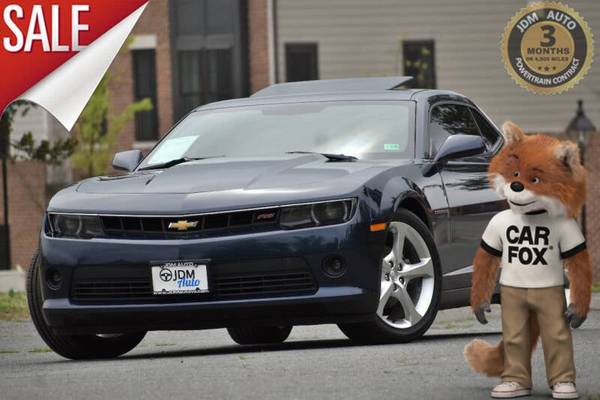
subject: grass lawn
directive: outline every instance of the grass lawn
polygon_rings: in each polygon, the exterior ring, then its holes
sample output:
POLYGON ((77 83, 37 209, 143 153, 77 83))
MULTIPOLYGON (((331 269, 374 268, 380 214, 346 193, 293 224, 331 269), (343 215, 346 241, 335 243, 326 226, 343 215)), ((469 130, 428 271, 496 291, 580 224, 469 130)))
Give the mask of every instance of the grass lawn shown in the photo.
MULTIPOLYGON (((592 292, 600 292, 600 282, 597 282, 593 284, 592 288, 592 292)), ((600 399, 600 394, 599 397, 600 399)))
POLYGON ((12 291, 8 293, 0 293, 0 320, 6 320, 15 321, 28 320, 30 317, 25 293, 19 293, 12 291))

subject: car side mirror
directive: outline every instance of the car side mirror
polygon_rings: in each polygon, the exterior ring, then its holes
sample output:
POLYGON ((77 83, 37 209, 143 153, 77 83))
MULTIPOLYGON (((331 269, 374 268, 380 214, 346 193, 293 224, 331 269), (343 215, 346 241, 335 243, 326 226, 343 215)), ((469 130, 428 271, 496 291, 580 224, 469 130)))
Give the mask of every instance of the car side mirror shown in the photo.
POLYGON ((139 164, 143 158, 143 153, 139 150, 129 150, 125 151, 116 153, 113 159, 112 165, 114 169, 120 170, 124 170, 130 172, 134 170, 139 164))
POLYGON ((456 134, 448 137, 442 145, 434 158, 430 164, 426 166, 423 172, 425 176, 431 175, 435 171, 440 170, 438 169, 449 160, 481 154, 486 148, 485 144, 481 136, 477 135, 460 134, 456 134))

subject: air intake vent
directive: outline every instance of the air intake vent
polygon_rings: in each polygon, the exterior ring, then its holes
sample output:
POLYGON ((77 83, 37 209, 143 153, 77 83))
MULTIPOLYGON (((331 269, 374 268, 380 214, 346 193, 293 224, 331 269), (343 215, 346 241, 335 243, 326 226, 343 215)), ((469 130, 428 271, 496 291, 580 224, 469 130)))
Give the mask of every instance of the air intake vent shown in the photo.
POLYGON ((146 296, 152 293, 152 286, 151 281, 145 278, 109 278, 105 279, 97 279, 76 281, 73 287, 72 294, 72 298, 78 300, 87 300, 91 299, 99 301, 106 300, 122 300, 133 299, 146 296))
POLYGON ((106 304, 123 303, 158 303, 196 301, 206 301, 229 298, 245 298, 315 293, 317 286, 309 267, 302 258, 285 258, 269 260, 237 262, 233 263, 209 265, 210 289, 209 294, 169 295, 154 296, 149 266, 134 265, 130 266, 104 267, 98 266, 77 268, 74 273, 71 298, 75 303, 102 303, 106 304))

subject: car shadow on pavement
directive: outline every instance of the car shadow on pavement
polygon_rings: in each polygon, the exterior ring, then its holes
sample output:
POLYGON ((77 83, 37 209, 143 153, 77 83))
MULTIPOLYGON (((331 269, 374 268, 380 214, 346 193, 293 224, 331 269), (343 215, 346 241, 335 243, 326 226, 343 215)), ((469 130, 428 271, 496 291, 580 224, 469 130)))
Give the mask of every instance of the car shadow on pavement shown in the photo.
MULTIPOLYGON (((117 359, 99 360, 86 360, 76 361, 64 359, 40 360, 31 361, 31 365, 52 365, 66 363, 87 363, 114 362, 130 360, 146 360, 171 358, 202 357, 268 352, 327 349, 376 346, 402 346, 402 343, 364 344, 353 342, 348 339, 341 338, 337 339, 307 339, 292 340, 276 345, 239 345, 235 344, 205 348, 166 351, 168 350, 152 351, 147 347, 140 351, 123 355, 117 359)), ((454 340, 463 340, 477 337, 500 336, 500 332, 458 332, 454 333, 438 333, 428 334, 419 339, 409 343, 413 345, 435 341, 454 340)), ((29 363, 25 361, 24 366, 29 363)))
MULTIPOLYGON (((233 344, 229 346, 223 346, 208 348, 152 352, 147 352, 135 354, 125 355, 119 358, 131 360, 142 359, 173 358, 199 356, 211 356, 241 354, 260 352, 269 352, 324 349, 367 346, 385 346, 402 345, 402 343, 364 344, 353 342, 348 339, 326 339, 322 340, 314 339, 309 340, 294 340, 280 344, 272 345, 241 345, 233 344)), ((480 333, 454 333, 432 334, 424 336, 420 339, 411 343, 416 344, 422 342, 426 342, 439 340, 460 339, 488 336, 498 336, 500 332, 488 332, 480 333)))

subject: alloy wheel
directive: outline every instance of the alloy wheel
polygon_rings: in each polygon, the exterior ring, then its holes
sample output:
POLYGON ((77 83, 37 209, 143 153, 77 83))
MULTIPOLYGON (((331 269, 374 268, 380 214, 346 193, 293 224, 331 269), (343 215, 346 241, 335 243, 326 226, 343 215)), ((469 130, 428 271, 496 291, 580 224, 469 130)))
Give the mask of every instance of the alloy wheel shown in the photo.
POLYGON ((427 312, 433 300, 435 277, 433 261, 429 250, 423 238, 414 228, 403 222, 394 221, 390 223, 388 234, 392 250, 382 259, 381 289, 377 315, 382 321, 394 328, 399 329, 409 328, 417 324, 427 312))

